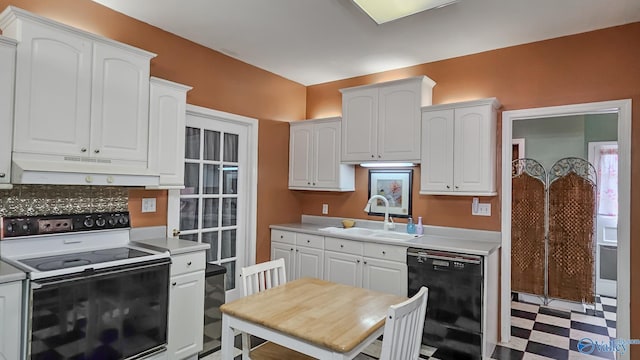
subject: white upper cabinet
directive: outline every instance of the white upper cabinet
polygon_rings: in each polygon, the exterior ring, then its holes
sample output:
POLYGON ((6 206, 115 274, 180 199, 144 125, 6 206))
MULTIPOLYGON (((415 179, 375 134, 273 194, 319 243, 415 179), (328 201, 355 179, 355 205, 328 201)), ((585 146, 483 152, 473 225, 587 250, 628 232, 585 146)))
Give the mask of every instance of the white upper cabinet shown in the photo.
POLYGON ((68 161, 80 161, 97 164, 115 164, 147 168, 148 156, 149 66, 154 54, 52 21, 13 7, 8 7, 0 16, 0 27, 5 35, 18 40, 15 97, 15 120, 14 157, 33 159, 36 153, 39 160, 68 161))
POLYGON ((328 119, 309 120, 290 123, 289 189, 303 190, 354 191, 354 166, 340 163, 340 154, 341 122, 340 118, 326 118, 328 119))
POLYGON ((411 78, 376 84, 342 89, 343 110, 341 156, 341 161, 345 163, 357 163, 373 161, 403 161, 420 162, 420 124, 421 106, 431 105, 432 89, 436 82, 424 76, 411 78))
POLYGON ((496 162, 496 127, 497 109, 501 106, 495 98, 481 100, 424 107, 422 115, 422 137, 421 194, 448 195, 493 196, 497 194, 495 182, 496 162))
POLYGON ((160 174, 160 181, 159 188, 172 189, 184 188, 185 127, 186 109, 186 95, 191 87, 157 78, 152 77, 150 81, 149 132, 149 166, 160 174))
POLYGON ((0 169, 0 189, 11 187, 10 181, 11 169, 11 157, 13 130, 14 87, 15 69, 16 43, 14 40, 0 36, 0 130, 0 169))

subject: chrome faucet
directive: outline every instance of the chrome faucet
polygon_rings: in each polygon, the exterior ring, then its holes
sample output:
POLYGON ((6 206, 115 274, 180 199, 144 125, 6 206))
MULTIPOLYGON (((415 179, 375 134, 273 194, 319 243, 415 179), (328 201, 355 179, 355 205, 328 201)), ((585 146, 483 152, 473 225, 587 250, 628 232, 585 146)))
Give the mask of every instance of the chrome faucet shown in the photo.
POLYGON ((381 195, 373 195, 368 201, 364 209, 365 212, 370 212, 371 204, 374 199, 380 199, 384 202, 385 208, 384 226, 384 230, 390 230, 395 228, 395 225, 392 220, 390 222, 389 213, 389 203, 388 199, 381 195))

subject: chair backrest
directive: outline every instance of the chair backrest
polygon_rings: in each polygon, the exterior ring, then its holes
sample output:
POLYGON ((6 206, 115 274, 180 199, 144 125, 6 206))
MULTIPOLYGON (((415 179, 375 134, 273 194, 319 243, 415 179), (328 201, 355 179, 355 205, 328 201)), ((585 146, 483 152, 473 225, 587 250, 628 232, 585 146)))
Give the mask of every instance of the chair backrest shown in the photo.
POLYGON ((390 306, 388 311, 384 331, 381 355, 380 360, 414 360, 419 358, 419 350, 420 350, 425 319, 428 295, 428 289, 423 286, 415 296, 401 303, 390 306))
POLYGON ((278 259, 241 268, 241 275, 243 283, 244 296, 246 296, 286 283, 285 263, 283 258, 278 259))

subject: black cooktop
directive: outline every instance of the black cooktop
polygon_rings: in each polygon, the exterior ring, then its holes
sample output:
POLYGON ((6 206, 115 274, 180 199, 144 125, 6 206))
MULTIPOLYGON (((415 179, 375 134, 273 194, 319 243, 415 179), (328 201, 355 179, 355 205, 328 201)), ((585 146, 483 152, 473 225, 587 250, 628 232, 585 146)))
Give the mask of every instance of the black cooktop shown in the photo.
POLYGON ((124 259, 140 257, 150 255, 150 253, 126 247, 119 247, 117 248, 112 248, 58 255, 18 260, 21 262, 39 271, 48 271, 100 263, 124 259))

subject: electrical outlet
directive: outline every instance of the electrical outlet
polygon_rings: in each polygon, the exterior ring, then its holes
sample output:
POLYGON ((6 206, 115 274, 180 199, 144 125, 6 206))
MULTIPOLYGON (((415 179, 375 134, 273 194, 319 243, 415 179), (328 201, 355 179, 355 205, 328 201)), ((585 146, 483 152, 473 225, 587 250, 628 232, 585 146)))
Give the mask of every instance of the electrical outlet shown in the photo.
POLYGON ((322 213, 323 215, 327 215, 328 213, 328 204, 323 204, 322 207, 322 213))
POLYGON ((481 216, 491 216, 491 204, 489 203, 478 203, 476 207, 472 205, 472 215, 481 216))
POLYGON ((156 212, 156 198, 143 198, 142 201, 142 207, 141 212, 145 213, 152 212, 156 212))

